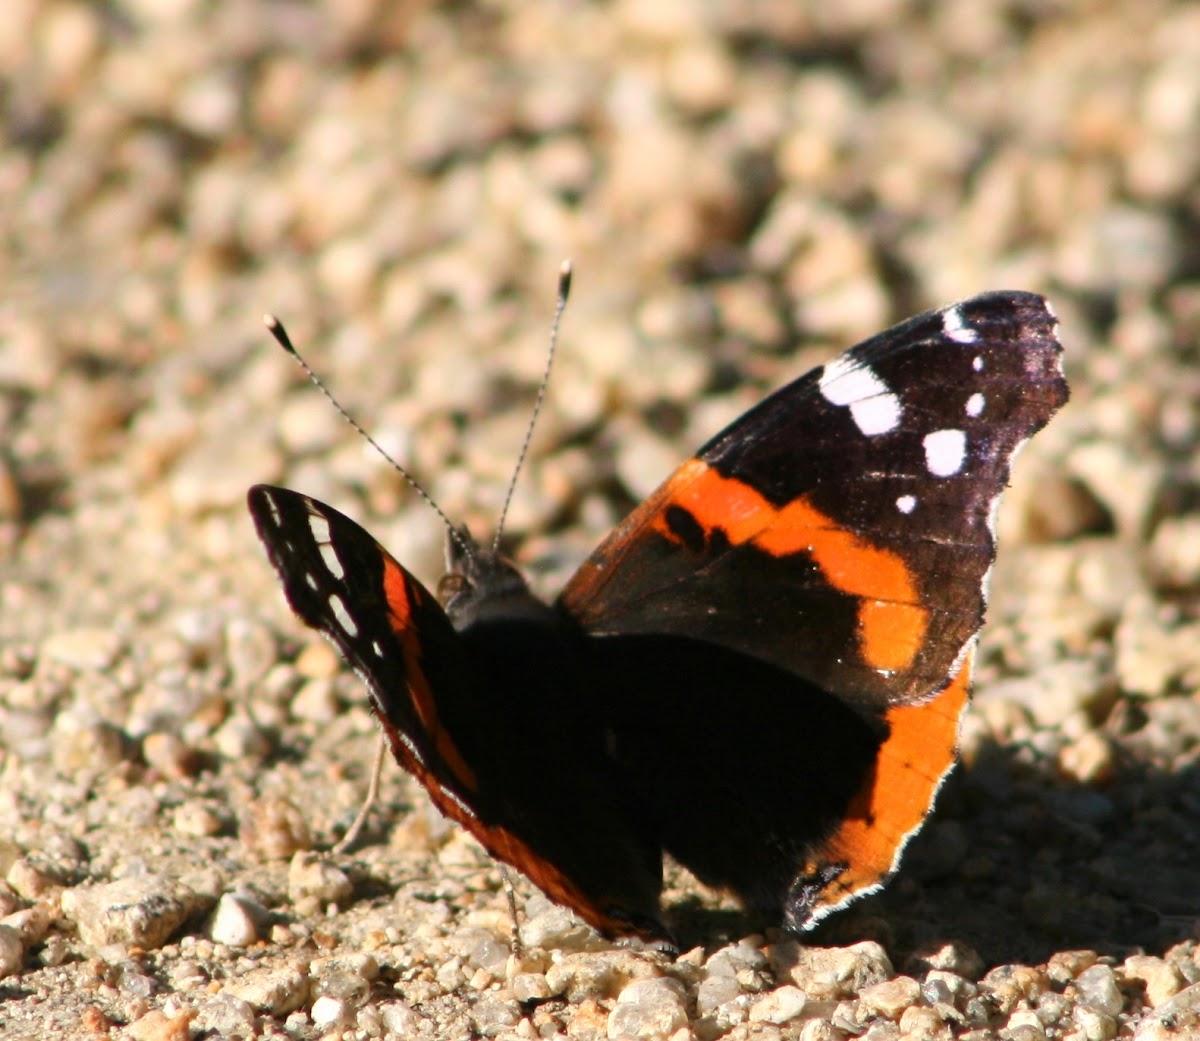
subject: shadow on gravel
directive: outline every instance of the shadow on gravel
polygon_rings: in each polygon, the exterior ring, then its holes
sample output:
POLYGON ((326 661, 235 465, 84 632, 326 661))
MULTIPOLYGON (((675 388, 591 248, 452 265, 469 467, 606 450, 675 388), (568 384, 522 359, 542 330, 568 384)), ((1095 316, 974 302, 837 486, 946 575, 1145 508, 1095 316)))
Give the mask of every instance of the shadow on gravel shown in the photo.
MULTIPOLYGON (((1143 949, 1152 954, 1200 934, 1200 768, 1194 765, 1169 773, 1127 759, 1107 785, 1086 786, 1065 782, 1050 769, 1028 765, 1028 750, 1018 746, 987 745, 971 769, 958 772, 941 795, 934 818, 913 845, 897 880, 869 909, 886 919, 893 929, 898 953, 906 953, 936 939, 960 939, 971 945, 989 966, 1011 962, 1041 963, 1058 950, 1085 949, 1121 956, 1143 949)), ((842 931, 835 920, 827 929, 842 931)))
MULTIPOLYGON (((1049 770, 1029 766, 1027 748, 989 745, 970 770, 958 770, 941 793, 934 816, 908 850, 901 872, 883 894, 859 902, 802 939, 814 945, 842 945, 873 938, 884 944, 900 969, 912 953, 949 939, 969 944, 989 966, 1016 962, 1038 965, 1060 950, 1087 949, 1121 957, 1142 950, 1159 955, 1175 943, 1200 937, 1200 768, 1193 766, 1171 773, 1127 761, 1107 786, 1068 784, 1049 770)), ((746 914, 705 908, 685 902, 670 909, 683 947, 702 945, 710 949, 769 925, 746 914)))

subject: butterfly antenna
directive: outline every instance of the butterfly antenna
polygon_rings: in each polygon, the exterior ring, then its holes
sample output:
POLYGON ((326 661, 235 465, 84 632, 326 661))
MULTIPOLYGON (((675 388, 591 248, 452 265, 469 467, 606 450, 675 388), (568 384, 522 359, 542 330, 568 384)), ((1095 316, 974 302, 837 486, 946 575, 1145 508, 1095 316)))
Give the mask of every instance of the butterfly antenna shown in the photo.
POLYGON ((533 432, 544 402, 556 352, 561 321, 569 295, 572 277, 571 263, 568 259, 560 265, 556 296, 556 304, 551 327, 549 345, 544 369, 530 419, 507 490, 492 545, 493 554, 499 552, 504 526, 520 473, 530 448, 533 432))
POLYGON ((278 344, 299 364, 310 380, 344 419, 383 459, 387 461, 416 492, 436 513, 446 526, 450 537, 468 559, 474 559, 474 551, 469 542, 432 497, 407 469, 392 457, 353 417, 339 402, 321 380, 295 347, 282 323, 273 315, 267 314, 263 319, 268 331, 278 344))

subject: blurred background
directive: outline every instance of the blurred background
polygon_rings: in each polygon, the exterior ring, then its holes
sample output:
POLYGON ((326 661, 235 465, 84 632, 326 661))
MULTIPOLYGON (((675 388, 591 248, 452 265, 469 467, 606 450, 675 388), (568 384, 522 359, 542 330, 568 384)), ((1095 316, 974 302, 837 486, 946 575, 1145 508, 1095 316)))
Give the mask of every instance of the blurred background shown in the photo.
MULTIPOLYGON (((318 784, 305 842, 328 844, 354 811, 373 746, 360 690, 288 615, 244 510, 245 488, 260 480, 298 487, 354 515, 427 583, 439 575, 443 529, 384 460, 364 445, 263 332, 261 314, 273 311, 347 409, 421 480, 448 513, 485 535, 494 525, 545 361, 557 268, 570 257, 576 275, 548 400, 507 526, 517 554, 552 593, 607 529, 698 445, 764 393, 896 319, 991 288, 1044 292, 1060 315, 1073 401, 1020 458, 1002 521, 1000 560, 961 776, 893 897, 900 946, 960 932, 984 958, 1044 960, 1061 947, 1163 951, 1196 934, 1200 606, 1200 6, 1184 3, 899 0, 423 3, 380 0, 6 0, 0 35, 0 819, 9 823, 4 865, 45 849, 45 819, 75 840, 56 886, 117 875, 112 820, 230 858, 248 840, 238 802, 318 784), (178 807, 200 806, 208 822, 179 830, 178 807)), ((21 947, 22 971, 45 969, 45 934, 21 947)), ((394 809, 420 799, 391 771, 394 809)), ((437 857, 444 834, 412 841, 437 857)))

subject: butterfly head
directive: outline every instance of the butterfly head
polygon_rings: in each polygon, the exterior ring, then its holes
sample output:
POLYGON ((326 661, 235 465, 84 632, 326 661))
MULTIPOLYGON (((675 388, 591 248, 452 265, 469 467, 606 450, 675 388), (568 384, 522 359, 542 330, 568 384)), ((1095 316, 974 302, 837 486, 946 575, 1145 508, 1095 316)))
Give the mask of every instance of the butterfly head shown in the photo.
POLYGON ((460 630, 491 616, 510 618, 527 614, 540 615, 551 610, 530 591, 527 581, 513 562, 495 550, 480 546, 465 527, 458 527, 448 534, 446 552, 446 572, 438 582, 438 597, 455 629, 460 630))

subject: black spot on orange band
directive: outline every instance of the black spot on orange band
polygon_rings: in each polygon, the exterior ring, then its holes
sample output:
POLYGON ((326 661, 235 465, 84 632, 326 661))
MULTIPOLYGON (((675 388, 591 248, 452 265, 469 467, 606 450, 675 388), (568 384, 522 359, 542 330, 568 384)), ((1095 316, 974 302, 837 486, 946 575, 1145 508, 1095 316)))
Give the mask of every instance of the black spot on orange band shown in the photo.
POLYGON ((859 599, 857 633, 862 660, 870 667, 882 671, 901 671, 912 665, 924 644, 929 622, 929 611, 923 606, 912 574, 898 553, 871 544, 812 506, 804 495, 779 508, 745 482, 724 476, 696 458, 682 466, 662 490, 664 507, 655 517, 654 528, 666 538, 694 551, 698 541, 694 529, 707 533, 709 542, 718 531, 733 545, 750 544, 776 558, 802 553, 809 555, 831 587, 859 599), (690 522, 680 519, 681 511, 688 515, 690 522))

